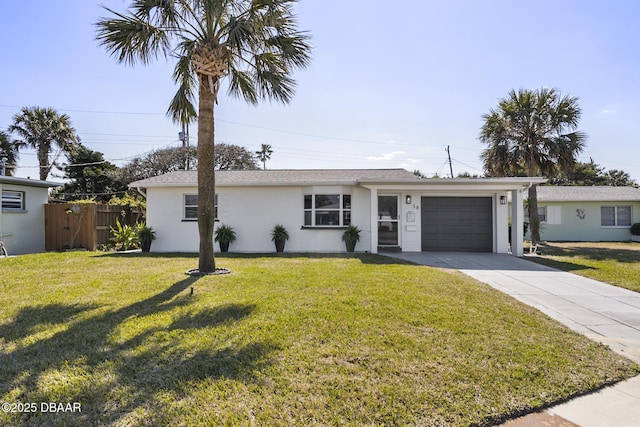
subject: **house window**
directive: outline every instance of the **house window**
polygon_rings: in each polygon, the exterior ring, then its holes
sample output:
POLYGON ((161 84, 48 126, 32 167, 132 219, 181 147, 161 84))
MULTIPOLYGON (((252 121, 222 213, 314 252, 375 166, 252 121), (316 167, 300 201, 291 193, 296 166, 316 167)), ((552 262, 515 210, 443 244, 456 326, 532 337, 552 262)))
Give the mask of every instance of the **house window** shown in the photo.
POLYGON ((632 213, 631 206, 602 206, 601 209, 601 226, 606 227, 624 227, 632 225, 632 213))
MULTIPOLYGON (((197 221, 198 198, 198 194, 184 194, 184 206, 183 219, 197 221)), ((216 221, 218 218, 218 194, 215 194, 214 199, 214 214, 216 221)))
POLYGON ((3 190, 2 195, 1 206, 3 210, 25 210, 25 193, 20 191, 3 190))
MULTIPOLYGON (((547 206, 538 206, 538 216, 539 222, 547 222, 547 206)), ((530 222, 529 211, 527 207, 524 212, 524 216, 525 222, 530 222)))
POLYGON ((547 207, 545 206, 539 206, 538 209, 538 217, 540 222, 547 222, 547 207))
POLYGON ((351 196, 338 194, 313 194, 304 196, 304 226, 326 226, 331 227, 346 226, 351 224, 351 196))

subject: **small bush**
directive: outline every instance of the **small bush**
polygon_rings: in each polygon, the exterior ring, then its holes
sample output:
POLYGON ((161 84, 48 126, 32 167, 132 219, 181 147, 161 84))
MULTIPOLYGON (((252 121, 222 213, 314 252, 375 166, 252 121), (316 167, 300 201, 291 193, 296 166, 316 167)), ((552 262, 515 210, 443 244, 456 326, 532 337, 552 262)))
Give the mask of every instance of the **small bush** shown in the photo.
POLYGON ((111 227, 110 229, 113 236, 112 240, 116 246, 117 250, 128 250, 139 246, 139 241, 137 233, 137 229, 131 225, 123 224, 116 218, 116 228, 111 227))
POLYGON ((640 236, 640 223, 634 223, 631 228, 630 230, 632 235, 636 236, 640 236))

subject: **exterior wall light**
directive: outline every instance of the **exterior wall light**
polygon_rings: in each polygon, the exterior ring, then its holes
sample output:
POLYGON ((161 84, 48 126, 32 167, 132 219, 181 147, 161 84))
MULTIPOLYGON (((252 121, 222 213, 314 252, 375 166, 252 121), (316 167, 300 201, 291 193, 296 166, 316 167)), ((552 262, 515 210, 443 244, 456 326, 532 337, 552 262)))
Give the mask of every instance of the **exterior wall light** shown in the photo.
POLYGON ((503 195, 501 195, 500 198, 500 204, 502 205, 506 205, 507 203, 507 197, 503 195))
POLYGON ((412 202, 412 200, 411 195, 406 195, 406 199, 405 197, 406 204, 411 204, 412 202))

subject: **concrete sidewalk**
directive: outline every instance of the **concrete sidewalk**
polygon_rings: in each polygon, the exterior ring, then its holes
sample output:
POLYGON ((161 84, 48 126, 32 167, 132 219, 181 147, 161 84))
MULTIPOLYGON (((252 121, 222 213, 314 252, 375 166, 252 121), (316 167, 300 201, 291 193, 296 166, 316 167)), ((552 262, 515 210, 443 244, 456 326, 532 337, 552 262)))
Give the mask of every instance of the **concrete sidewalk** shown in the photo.
MULTIPOLYGON (((610 346, 612 350, 640 364, 640 294, 569 273, 554 269, 506 254, 456 253, 427 253, 397 253, 385 255, 429 266, 458 270, 507 294, 537 309, 572 329, 592 339, 610 346)), ((640 376, 600 391, 551 408, 546 411, 507 422, 505 426, 513 427, 532 426, 640 426, 640 376)))

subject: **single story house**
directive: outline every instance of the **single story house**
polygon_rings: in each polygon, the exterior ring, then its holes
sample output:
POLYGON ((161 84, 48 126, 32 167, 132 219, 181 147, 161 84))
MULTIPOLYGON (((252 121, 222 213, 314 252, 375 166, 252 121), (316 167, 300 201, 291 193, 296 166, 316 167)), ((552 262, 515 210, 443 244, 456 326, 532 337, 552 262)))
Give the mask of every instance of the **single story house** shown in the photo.
POLYGON ((640 189, 632 187, 588 186, 539 186, 537 190, 538 200, 538 210, 541 226, 541 241, 626 241, 631 240, 630 228, 635 223, 640 222, 640 189))
POLYGON ((0 176, 1 207, 0 212, 0 239, 4 244, 9 255, 41 252, 45 251, 45 210, 44 206, 47 202, 49 188, 61 185, 53 182, 5 176, 0 176))
MULTIPOLYGON (((216 223, 232 226, 238 235, 230 250, 236 252, 274 252, 270 234, 275 224, 284 224, 290 235, 285 251, 298 252, 335 252, 346 251, 341 236, 347 225, 354 225, 363 230, 355 251, 376 253, 380 251, 471 251, 522 254, 523 219, 523 194, 530 185, 545 182, 544 178, 487 178, 423 179, 404 169, 320 169, 316 170, 252 170, 216 172, 216 223), (509 215, 516 219, 512 234, 521 238, 509 238, 509 215), (509 195, 515 200, 510 215, 507 200, 509 195)), ((196 171, 176 171, 129 184, 144 194, 147 200, 147 224, 156 230, 157 238, 151 249, 158 252, 182 251, 197 252, 199 243, 196 214, 198 202, 196 171)))

